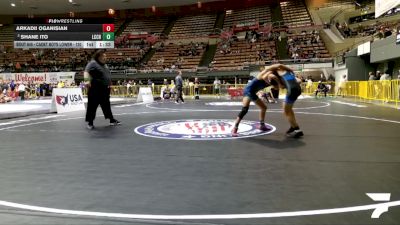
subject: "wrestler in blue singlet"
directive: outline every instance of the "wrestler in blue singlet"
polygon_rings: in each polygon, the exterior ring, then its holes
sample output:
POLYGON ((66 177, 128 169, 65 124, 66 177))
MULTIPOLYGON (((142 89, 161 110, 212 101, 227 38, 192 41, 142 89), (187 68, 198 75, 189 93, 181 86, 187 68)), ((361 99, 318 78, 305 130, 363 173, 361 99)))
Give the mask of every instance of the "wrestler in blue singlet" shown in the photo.
POLYGON ((257 92, 261 90, 262 90, 270 85, 265 82, 264 80, 260 80, 256 78, 254 78, 254 79, 249 82, 251 83, 248 83, 243 92, 243 94, 245 97, 249 97, 252 101, 256 101, 258 99, 257 92))
POLYGON ((298 82, 297 81, 295 76, 293 72, 288 71, 283 75, 282 74, 281 79, 285 86, 287 90, 285 101, 288 104, 293 104, 297 99, 299 95, 300 97, 301 92, 301 88, 298 82))

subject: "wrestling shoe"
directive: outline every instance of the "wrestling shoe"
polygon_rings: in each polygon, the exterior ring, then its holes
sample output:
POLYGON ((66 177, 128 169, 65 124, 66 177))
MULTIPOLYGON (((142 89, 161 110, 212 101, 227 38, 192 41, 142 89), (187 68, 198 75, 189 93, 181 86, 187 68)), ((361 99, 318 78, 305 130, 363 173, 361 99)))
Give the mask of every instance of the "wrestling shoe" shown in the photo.
POLYGON ((231 134, 234 138, 235 137, 239 136, 238 132, 238 128, 236 127, 234 127, 231 132, 231 134))
POLYGON ((269 127, 264 124, 260 124, 258 128, 260 130, 264 132, 266 132, 271 130, 273 129, 269 127))
POLYGON ((87 124, 86 128, 89 130, 93 130, 94 129, 94 125, 92 124, 87 124))
POLYGON ((115 119, 110 119, 110 125, 112 126, 121 125, 121 122, 115 119))
POLYGON ((291 127, 286 133, 287 137, 300 138, 298 137, 304 136, 304 135, 303 131, 298 128, 293 128, 291 127))

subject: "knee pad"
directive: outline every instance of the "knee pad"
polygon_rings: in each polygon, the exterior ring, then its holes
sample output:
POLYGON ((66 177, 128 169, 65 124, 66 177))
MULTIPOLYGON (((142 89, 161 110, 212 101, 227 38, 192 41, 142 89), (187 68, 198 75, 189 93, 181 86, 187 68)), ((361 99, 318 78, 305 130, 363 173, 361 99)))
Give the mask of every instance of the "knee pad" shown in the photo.
POLYGON ((247 113, 249 109, 249 107, 242 107, 242 109, 240 113, 238 115, 239 118, 242 119, 243 119, 243 118, 247 113))

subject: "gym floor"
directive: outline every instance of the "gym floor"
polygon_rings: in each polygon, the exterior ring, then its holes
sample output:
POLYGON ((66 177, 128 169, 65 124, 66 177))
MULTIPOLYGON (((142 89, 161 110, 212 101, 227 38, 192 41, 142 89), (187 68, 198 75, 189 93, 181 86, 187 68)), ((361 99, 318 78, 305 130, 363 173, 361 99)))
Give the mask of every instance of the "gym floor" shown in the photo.
POLYGON ((123 123, 119 126, 108 126, 99 108, 94 130, 86 130, 84 120, 84 112, 40 115, 0 121, 0 224, 191 224, 231 224, 250 225, 285 224, 289 225, 328 224, 364 225, 371 224, 398 225, 400 221, 400 114, 398 110, 374 105, 348 102, 344 100, 302 99, 295 104, 296 116, 305 136, 299 139, 285 138, 285 133, 289 126, 281 111, 281 104, 269 104, 266 122, 277 129, 267 133, 259 133, 253 126, 258 120, 258 108, 252 105, 239 132, 244 132, 237 138, 230 137, 231 124, 241 108, 240 102, 227 100, 188 100, 184 105, 171 102, 158 102, 150 104, 127 104, 112 107, 115 117, 123 123))

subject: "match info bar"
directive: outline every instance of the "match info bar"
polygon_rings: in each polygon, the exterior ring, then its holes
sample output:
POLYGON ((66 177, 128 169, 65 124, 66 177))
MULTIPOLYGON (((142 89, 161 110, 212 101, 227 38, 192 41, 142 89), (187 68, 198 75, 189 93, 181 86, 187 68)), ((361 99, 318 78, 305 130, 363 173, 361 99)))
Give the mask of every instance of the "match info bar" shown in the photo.
POLYGON ((81 19, 40 18, 32 20, 18 19, 14 20, 14 47, 27 49, 32 48, 97 48, 114 48, 114 34, 115 28, 112 20, 100 18, 98 19, 81 19))
POLYGON ((14 48, 32 49, 33 48, 41 49, 62 48, 66 49, 69 48, 74 49, 78 48, 93 49, 99 49, 114 48, 114 41, 14 41, 14 48))

